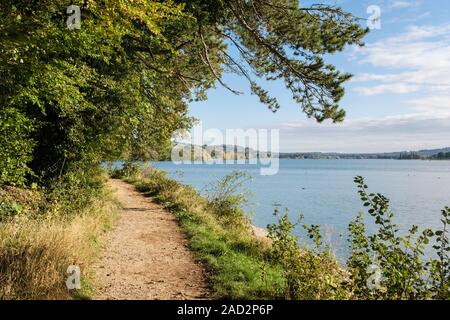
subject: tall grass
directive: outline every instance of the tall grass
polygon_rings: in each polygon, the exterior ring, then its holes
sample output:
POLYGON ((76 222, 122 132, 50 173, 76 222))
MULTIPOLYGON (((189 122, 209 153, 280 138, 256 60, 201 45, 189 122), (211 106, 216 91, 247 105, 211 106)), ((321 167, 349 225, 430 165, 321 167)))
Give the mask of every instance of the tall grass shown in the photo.
MULTIPOLYGON (((11 204, 15 198, 18 211, 13 215, 0 221, 0 299, 58 299, 85 298, 90 296, 92 292, 91 280, 93 276, 91 267, 99 251, 99 243, 101 235, 111 226, 114 221, 117 205, 105 189, 93 197, 87 206, 75 213, 67 214, 64 207, 57 202, 49 203, 43 202, 41 209, 32 208, 26 203, 21 202, 17 196, 7 198, 4 192, 2 202, 11 204), (67 268, 71 265, 78 265, 81 270, 82 290, 69 291, 66 286, 67 268)), ((15 193, 28 193, 28 202, 33 193, 15 190, 15 193)))

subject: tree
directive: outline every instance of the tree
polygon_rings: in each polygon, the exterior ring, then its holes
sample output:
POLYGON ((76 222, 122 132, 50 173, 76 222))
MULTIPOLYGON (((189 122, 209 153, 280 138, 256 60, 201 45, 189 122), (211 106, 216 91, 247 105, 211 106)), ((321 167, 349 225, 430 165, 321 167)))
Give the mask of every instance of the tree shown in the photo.
POLYGON ((439 153, 432 156, 431 159, 440 160, 449 160, 450 158, 450 152, 444 153, 446 152, 439 152, 439 153))
POLYGON ((320 121, 327 119, 340 122, 345 114, 338 104, 344 93, 342 85, 351 76, 337 71, 335 67, 324 62, 323 55, 341 50, 348 44, 359 44, 366 31, 359 26, 356 18, 337 7, 318 5, 303 9, 294 0, 196 0, 192 1, 104 0, 73 1, 81 10, 81 29, 67 29, 66 1, 59 0, 32 2, 24 0, 5 0, 0 3, 0 78, 1 131, 8 144, 2 143, 0 153, 8 160, 20 155, 15 162, 0 161, 1 183, 16 183, 36 180, 50 186, 54 179, 75 172, 83 172, 107 159, 155 159, 170 149, 170 137, 175 130, 189 127, 193 121, 187 114, 189 101, 206 99, 206 91, 218 82, 234 93, 239 93, 222 81, 223 72, 234 72, 248 79, 252 92, 274 112, 279 108, 279 102, 258 84, 258 79, 275 80, 282 79, 306 114, 320 121), (19 134, 11 133, 8 124, 13 121, 19 134))
POLYGON ((252 75, 270 80, 283 79, 287 88, 292 92, 293 98, 307 115, 319 121, 331 119, 335 122, 343 120, 345 113, 338 104, 344 94, 343 82, 351 78, 349 74, 338 72, 335 67, 324 62, 323 55, 341 51, 346 45, 353 44, 362 45, 361 39, 368 32, 357 24, 357 18, 337 7, 318 4, 307 8, 300 7, 298 0, 285 0, 281 1, 271 0, 198 0, 194 1, 179 1, 186 4, 186 10, 191 11, 198 21, 198 35, 203 46, 203 60, 207 63, 219 82, 233 92, 238 93, 220 80, 219 74, 210 63, 212 55, 208 54, 219 38, 233 49, 219 49, 219 63, 229 70, 247 78, 253 93, 259 96, 260 100, 275 112, 280 106, 276 99, 258 84, 252 75), (232 56, 230 51, 238 52, 239 59, 232 56))
MULTIPOLYGON (((186 100, 191 94, 192 87, 187 87, 182 77, 188 77, 192 69, 202 80, 195 88, 199 94, 214 84, 209 72, 195 67, 188 58, 181 59, 173 47, 182 39, 193 19, 182 11, 180 5, 147 1, 142 0, 128 3, 115 1, 77 1, 82 10, 82 28, 78 30, 67 30, 66 23, 66 1, 42 1, 36 4, 25 1, 5 1, 1 3, 1 47, 2 62, 0 71, 2 77, 0 102, 3 108, 11 108, 25 117, 33 125, 34 131, 7 138, 16 139, 14 145, 30 140, 36 142, 31 154, 32 161, 25 157, 17 168, 27 165, 42 183, 50 184, 53 179, 71 171, 83 171, 105 159, 144 155, 148 156, 149 150, 159 151, 167 147, 171 132, 189 125, 186 100), (155 56, 157 63, 149 64, 150 56, 155 56), (186 74, 175 75, 181 68, 186 74), (141 41, 148 46, 142 49, 141 41)), ((17 179, 4 179, 3 182, 12 182, 17 179)))

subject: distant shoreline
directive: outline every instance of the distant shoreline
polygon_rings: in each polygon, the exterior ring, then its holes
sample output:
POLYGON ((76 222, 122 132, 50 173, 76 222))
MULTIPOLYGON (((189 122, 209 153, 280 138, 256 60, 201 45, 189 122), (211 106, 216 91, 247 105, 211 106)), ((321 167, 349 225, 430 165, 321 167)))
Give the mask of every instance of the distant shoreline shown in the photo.
MULTIPOLYGON (((316 161, 335 160, 339 161, 348 160, 374 160, 372 161, 381 160, 404 161, 435 161, 437 162, 450 161, 450 159, 409 159, 387 158, 384 159, 380 158, 281 158, 280 156, 279 160, 284 160, 307 161, 316 161)), ((207 163, 206 161, 197 160, 188 164, 199 165, 206 164, 210 165, 214 164, 216 165, 220 165, 235 164, 237 160, 225 160, 221 163, 216 162, 212 163, 207 163)), ((169 159, 163 159, 161 160, 150 160, 150 162, 173 162, 169 159)), ((247 158, 246 162, 241 164, 251 164, 247 158)))
MULTIPOLYGON (((450 160, 450 147, 435 149, 429 149, 414 151, 383 152, 379 153, 354 153, 324 152, 279 152, 261 151, 246 147, 235 145, 200 145, 182 145, 180 156, 180 160, 184 160, 183 154, 193 161, 210 161, 221 160, 228 161, 256 159, 270 157, 281 159, 294 159, 298 160, 309 159, 316 160, 327 159, 329 160, 334 159, 338 160, 343 159, 354 159, 358 160, 365 159, 392 160, 450 160)), ((164 155, 162 158, 166 160, 170 160, 170 155, 164 155)))

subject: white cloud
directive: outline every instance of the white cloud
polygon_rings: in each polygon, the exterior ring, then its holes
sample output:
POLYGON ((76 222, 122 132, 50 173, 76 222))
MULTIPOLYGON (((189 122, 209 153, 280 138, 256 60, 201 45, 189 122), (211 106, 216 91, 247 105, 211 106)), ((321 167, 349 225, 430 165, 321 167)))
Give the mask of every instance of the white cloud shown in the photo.
POLYGON ((411 99, 407 101, 411 111, 404 114, 387 116, 347 119, 343 123, 335 124, 329 122, 318 124, 310 120, 284 123, 274 127, 280 129, 281 148, 282 152, 310 152, 314 151, 331 152, 354 152, 358 153, 365 152, 388 152, 408 150, 415 150, 446 147, 450 146, 450 95, 429 95, 431 96, 411 99))
POLYGON ((393 2, 390 6, 390 8, 397 9, 409 8, 418 5, 417 2, 407 1, 393 1, 393 2))
POLYGON ((292 152, 296 151, 305 152, 315 151, 330 152, 388 152, 408 150, 415 150, 446 147, 450 146, 450 95, 433 95, 431 96, 411 99, 407 102, 411 109, 409 113, 388 116, 352 119, 347 119, 343 123, 335 124, 329 122, 321 124, 308 120, 285 123, 276 127, 280 130, 281 150, 285 152, 292 152))
POLYGON ((363 95, 371 95, 389 93, 405 94, 415 92, 448 92, 450 88, 450 24, 438 26, 412 26, 405 32, 397 36, 388 38, 355 50, 354 57, 359 58, 359 63, 371 65, 380 69, 380 73, 367 73, 356 76, 352 82, 376 82, 370 86, 356 87, 357 92, 363 95))
POLYGON ((281 124, 278 128, 280 129, 281 148, 282 152, 309 152, 313 151, 332 152, 388 152, 408 150, 416 150, 430 148, 438 148, 450 145, 450 112, 446 115, 432 115, 419 112, 405 115, 372 118, 352 119, 339 124, 318 124, 308 120, 297 122, 281 124))
POLYGON ((421 98, 410 100, 409 103, 413 109, 424 114, 434 115, 436 117, 444 117, 450 116, 450 96, 430 96, 428 97, 421 98))
POLYGON ((430 11, 425 11, 427 12, 422 12, 424 13, 409 15, 411 14, 405 15, 399 15, 391 18, 387 20, 387 24, 404 23, 415 23, 423 19, 428 18, 432 15, 430 11))
POLYGON ((401 94, 410 93, 414 92, 418 90, 419 86, 415 85, 411 85, 403 83, 396 83, 394 84, 387 84, 379 85, 371 87, 359 87, 355 88, 355 91, 362 95, 366 96, 370 96, 377 95, 383 93, 388 93, 401 94))

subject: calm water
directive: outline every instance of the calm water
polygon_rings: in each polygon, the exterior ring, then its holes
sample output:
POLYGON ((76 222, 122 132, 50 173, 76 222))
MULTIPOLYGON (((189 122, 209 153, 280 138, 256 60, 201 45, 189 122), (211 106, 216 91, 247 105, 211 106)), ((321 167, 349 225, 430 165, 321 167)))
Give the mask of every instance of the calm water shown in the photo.
MULTIPOLYGON (((247 209, 254 212, 253 223, 262 228, 275 221, 273 214, 275 207, 289 208, 290 216, 294 219, 301 213, 305 215, 304 223, 322 225, 338 255, 345 255, 347 245, 340 235, 345 235, 348 224, 360 212, 364 210, 352 178, 358 175, 364 176, 371 192, 379 192, 391 199, 391 207, 395 213, 395 221, 403 231, 413 225, 436 228, 440 226, 440 210, 445 206, 450 204, 450 161, 409 161, 387 160, 281 160, 279 173, 272 176, 260 176, 258 167, 254 165, 208 165, 204 164, 188 165, 176 165, 170 162, 156 162, 153 166, 168 172, 170 176, 184 183, 193 185, 201 192, 205 193, 205 187, 235 170, 247 170, 254 178, 246 186, 252 192, 251 203, 247 209)), ((369 229, 374 228, 368 220, 369 229)), ((301 228, 295 231, 300 235, 301 228)))

